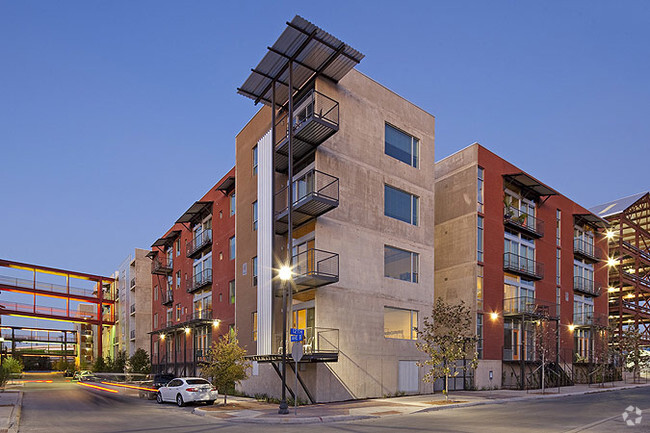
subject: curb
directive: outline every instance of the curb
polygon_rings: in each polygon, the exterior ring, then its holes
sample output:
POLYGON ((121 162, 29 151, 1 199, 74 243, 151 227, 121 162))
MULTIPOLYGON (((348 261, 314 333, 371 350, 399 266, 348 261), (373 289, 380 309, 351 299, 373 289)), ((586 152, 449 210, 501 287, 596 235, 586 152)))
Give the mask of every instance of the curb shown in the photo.
POLYGON ((23 391, 19 391, 19 394, 16 403, 13 408, 8 421, 7 428, 0 429, 0 433, 17 433, 19 428, 22 411, 23 391))
MULTIPOLYGON (((333 422, 352 421, 358 420, 379 418, 379 416, 363 415, 331 415, 327 416, 317 416, 297 418, 292 416, 284 417, 270 417, 266 416, 254 417, 241 417, 221 418, 219 419, 230 423, 274 424, 308 424, 333 422)), ((192 413, 199 416, 209 416, 210 411, 200 408, 195 408, 192 413)))

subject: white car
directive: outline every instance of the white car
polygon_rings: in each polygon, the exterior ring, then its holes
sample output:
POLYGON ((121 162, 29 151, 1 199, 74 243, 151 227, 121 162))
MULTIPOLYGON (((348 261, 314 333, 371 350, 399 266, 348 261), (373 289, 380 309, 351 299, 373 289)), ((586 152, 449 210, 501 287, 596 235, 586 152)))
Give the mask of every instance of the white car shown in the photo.
POLYGON ((157 402, 161 404, 165 402, 175 402, 180 407, 184 406, 186 402, 205 402, 212 405, 218 397, 218 391, 205 379, 197 377, 190 377, 188 378, 176 378, 172 380, 166 385, 159 388, 156 397, 157 402))

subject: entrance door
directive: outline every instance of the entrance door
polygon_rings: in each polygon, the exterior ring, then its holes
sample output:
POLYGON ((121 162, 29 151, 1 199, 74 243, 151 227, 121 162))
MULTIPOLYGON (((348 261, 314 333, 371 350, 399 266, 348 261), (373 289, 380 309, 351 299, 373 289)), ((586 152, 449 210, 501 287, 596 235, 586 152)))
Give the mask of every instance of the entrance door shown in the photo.
POLYGON ((512 331, 512 359, 515 360, 521 360, 520 355, 521 357, 520 350, 520 338, 519 329, 513 328, 512 331))

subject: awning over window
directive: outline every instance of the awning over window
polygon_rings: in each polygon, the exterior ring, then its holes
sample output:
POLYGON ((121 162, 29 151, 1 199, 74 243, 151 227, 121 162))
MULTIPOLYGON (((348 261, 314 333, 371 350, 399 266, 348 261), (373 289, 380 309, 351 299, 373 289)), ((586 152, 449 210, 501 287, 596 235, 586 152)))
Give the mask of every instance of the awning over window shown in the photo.
POLYGON ((287 22, 287 27, 265 55, 240 88, 237 89, 239 94, 253 99, 255 103, 262 102, 267 105, 271 105, 272 81, 276 81, 276 105, 283 105, 288 99, 288 68, 289 60, 293 61, 292 85, 295 91, 300 89, 309 81, 316 76, 322 76, 337 82, 342 78, 364 58, 363 54, 301 17, 296 15, 291 22, 287 22))
POLYGON ((605 228, 609 227, 609 223, 605 220, 591 213, 585 214, 573 214, 577 222, 582 222, 589 225, 593 226, 593 227, 605 229, 605 228))
POLYGON ((558 195, 557 191, 556 191, 537 180, 529 175, 525 173, 521 172, 522 173, 510 174, 503 176, 506 181, 516 186, 520 187, 525 188, 539 196, 547 196, 558 195))
POLYGON ((219 184, 217 185, 216 190, 223 192, 225 195, 229 195, 235 188, 235 178, 234 176, 230 176, 225 179, 219 184))
POLYGON ((176 238, 181 234, 181 230, 174 230, 167 235, 158 239, 152 244, 152 248, 155 247, 167 247, 171 246, 176 238))
POLYGON ((203 201, 198 201, 193 204, 190 207, 175 223, 189 223, 197 220, 202 217, 211 213, 213 201, 209 201, 201 202, 203 201))

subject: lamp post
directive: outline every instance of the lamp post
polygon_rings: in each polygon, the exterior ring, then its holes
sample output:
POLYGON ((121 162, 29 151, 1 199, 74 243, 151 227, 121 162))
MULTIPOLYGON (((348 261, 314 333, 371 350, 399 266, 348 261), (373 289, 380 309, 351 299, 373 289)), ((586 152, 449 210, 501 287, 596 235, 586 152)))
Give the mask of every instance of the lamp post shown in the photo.
POLYGON ((279 272, 279 276, 282 283, 282 316, 283 320, 282 331, 282 385, 281 397, 282 396, 278 412, 280 414, 289 414, 288 404, 286 398, 286 364, 287 342, 287 286, 289 286, 292 275, 291 267, 283 266, 279 272))

